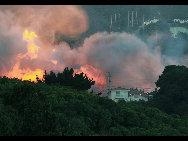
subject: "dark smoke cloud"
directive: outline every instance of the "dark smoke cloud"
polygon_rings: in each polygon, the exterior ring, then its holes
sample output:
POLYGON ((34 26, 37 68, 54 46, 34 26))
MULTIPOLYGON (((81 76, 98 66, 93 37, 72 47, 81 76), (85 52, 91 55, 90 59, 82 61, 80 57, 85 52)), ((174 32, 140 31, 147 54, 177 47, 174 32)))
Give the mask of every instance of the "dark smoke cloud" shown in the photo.
POLYGON ((4 24, 10 25, 15 24, 23 28, 26 28, 35 32, 43 43, 47 44, 56 42, 55 35, 57 31, 60 35, 65 35, 71 37, 75 37, 84 32, 87 31, 88 27, 88 19, 87 15, 84 10, 80 6, 70 5, 44 5, 46 6, 41 5, 35 6, 30 5, 12 6, 6 6, 2 5, 1 4, 0 9, 6 16, 6 18, 2 21, 6 23, 4 24), (12 19, 11 20, 8 18, 12 17, 12 19))
POLYGON ((146 87, 154 87, 154 83, 158 76, 161 72, 164 67, 160 53, 156 50, 150 50, 148 46, 145 43, 135 36, 130 34, 124 33, 112 33, 108 34, 106 31, 102 33, 97 33, 91 36, 85 40, 83 46, 78 49, 80 53, 84 54, 85 60, 85 64, 88 64, 100 69, 107 74, 107 72, 111 72, 112 76, 113 84, 117 86, 125 86, 129 87, 134 86, 138 86, 143 88, 146 87))
POLYGON ((0 23, 0 60, 1 70, 3 66, 7 68, 9 71, 12 67, 12 65, 14 65, 16 61, 15 59, 17 55, 17 54, 21 53, 25 53, 27 50, 26 46, 27 46, 26 42, 22 40, 23 36, 21 31, 19 27, 16 27, 16 24, 7 22, 8 21, 13 21, 13 14, 9 11, 1 12, 0 10, 0 19, 2 19, 0 23))
MULTIPOLYGON (((114 32, 109 33, 107 32, 100 32, 90 35, 84 39, 83 44, 76 48, 72 49, 70 48, 69 44, 63 41, 56 45, 52 44, 56 39, 55 36, 57 34, 74 38, 79 37, 80 34, 87 31, 89 22, 88 20, 93 17, 88 17, 84 10, 79 6, 4 6, 0 6, 0 19, 4 19, 0 23, 0 75, 4 74, 2 73, 3 68, 10 72, 12 68, 17 61, 17 55, 21 53, 23 54, 27 52, 27 42, 23 40, 23 33, 25 28, 29 30, 29 32, 33 31, 39 36, 35 40, 36 45, 40 47, 38 54, 38 58, 33 59, 25 58, 20 61, 20 69, 28 68, 35 70, 36 68, 49 71, 53 70, 56 72, 63 71, 65 67, 73 67, 74 69, 78 69, 82 66, 89 65, 103 72, 107 79, 108 72, 111 72, 112 78, 112 86, 124 86, 128 88, 132 87, 149 88, 154 89, 156 81, 166 65, 175 64, 179 65, 183 64, 188 65, 187 60, 187 56, 184 52, 184 43, 179 42, 178 46, 180 50, 175 49, 171 51, 172 41, 162 33, 155 33, 150 36, 146 37, 145 41, 142 40, 136 35, 129 34, 125 32, 120 33, 114 32), (165 51, 162 45, 164 37, 166 38, 163 42, 167 41, 165 51), (158 40, 162 44, 156 44, 156 35, 158 40), (53 64, 53 60, 57 60, 57 64, 53 64), (41 47, 45 44, 45 48, 41 47)), ((101 16, 101 22, 106 15, 100 15, 100 10, 95 17, 101 16)), ((90 20, 91 28, 93 23, 90 20)), ((103 25, 107 24, 104 20, 103 25)), ((94 19, 91 20, 100 23, 94 19)))

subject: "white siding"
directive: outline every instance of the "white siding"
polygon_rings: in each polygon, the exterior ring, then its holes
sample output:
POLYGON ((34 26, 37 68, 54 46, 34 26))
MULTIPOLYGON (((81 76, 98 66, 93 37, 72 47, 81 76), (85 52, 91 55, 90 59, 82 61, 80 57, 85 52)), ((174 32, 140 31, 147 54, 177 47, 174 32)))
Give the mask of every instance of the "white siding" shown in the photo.
POLYGON ((126 102, 131 101, 137 101, 141 100, 148 101, 148 98, 141 96, 143 95, 135 94, 131 96, 128 96, 128 92, 131 90, 111 90, 110 94, 109 95, 109 99, 111 99, 115 101, 116 102, 119 100, 125 100, 126 102), (116 91, 120 91, 118 92, 116 94, 116 91))
POLYGON ((111 92, 109 96, 109 99, 111 99, 117 102, 118 100, 123 99, 126 101, 128 101, 128 91, 130 90, 111 90, 111 92), (120 91, 120 94, 117 94, 116 96, 116 91, 120 91))
POLYGON ((137 101, 141 100, 148 101, 148 98, 146 98, 140 95, 131 95, 133 96, 129 96, 129 101, 137 101))

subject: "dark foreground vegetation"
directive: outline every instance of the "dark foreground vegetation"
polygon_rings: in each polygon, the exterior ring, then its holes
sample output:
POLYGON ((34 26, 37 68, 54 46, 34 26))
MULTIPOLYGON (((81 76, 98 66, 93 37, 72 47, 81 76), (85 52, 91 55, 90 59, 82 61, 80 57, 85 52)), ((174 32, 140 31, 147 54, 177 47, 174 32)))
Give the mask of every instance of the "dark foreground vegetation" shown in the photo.
POLYGON ((185 79, 188 78, 185 74, 188 72, 186 67, 178 66, 170 66, 165 68, 164 72, 156 83, 161 89, 154 97, 154 99, 148 102, 141 101, 137 102, 128 102, 126 103, 122 102, 116 103, 113 101, 88 92, 85 90, 77 90, 70 87, 61 85, 56 83, 55 84, 35 83, 28 81, 23 81, 16 79, 10 79, 6 77, 0 78, 0 135, 9 136, 54 136, 119 136, 165 136, 188 135, 188 118, 181 115, 186 115, 187 103, 186 98, 187 84, 185 79), (181 78, 184 84, 180 83, 181 78), (170 77, 169 81, 165 80, 170 77), (177 101, 180 104, 176 105, 177 101), (167 104, 172 104, 170 105, 166 107, 167 104), (158 104, 158 109, 157 106, 154 104, 158 104), (180 91, 176 91, 177 88, 180 91))

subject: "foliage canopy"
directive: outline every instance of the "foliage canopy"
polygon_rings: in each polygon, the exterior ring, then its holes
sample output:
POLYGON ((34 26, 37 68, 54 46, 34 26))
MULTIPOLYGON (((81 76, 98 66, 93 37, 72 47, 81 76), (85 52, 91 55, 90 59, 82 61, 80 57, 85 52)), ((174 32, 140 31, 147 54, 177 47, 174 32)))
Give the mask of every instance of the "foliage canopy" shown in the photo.
POLYGON ((168 67, 167 65, 157 81, 156 82, 156 86, 160 88, 157 94, 155 94, 153 99, 152 104, 156 107, 169 114, 177 114, 180 116, 188 117, 187 106, 188 108, 188 68, 187 68, 184 66, 169 65, 168 67))
POLYGON ((74 71, 72 67, 69 71, 68 67, 66 67, 62 73, 58 72, 57 77, 56 74, 52 71, 51 70, 49 75, 48 73, 45 77, 45 83, 48 84, 59 84, 64 86, 68 86, 74 89, 79 90, 87 90, 91 88, 91 85, 94 85, 95 81, 92 80, 88 78, 86 74, 85 73, 85 76, 83 72, 79 74, 75 74, 75 76, 73 76, 74 71))
POLYGON ((17 79, 11 79, 4 77, 0 79, 0 135, 20 136, 35 136, 39 135, 44 136, 52 135, 57 136, 84 136, 111 135, 118 136, 125 135, 129 136, 142 135, 148 136, 151 135, 188 135, 187 127, 188 123, 188 119, 182 119, 176 115, 169 115, 153 107, 142 106, 134 103, 117 103, 111 100, 100 97, 82 90, 78 91, 61 85, 47 85, 44 83, 35 83, 27 81, 21 81, 17 79))

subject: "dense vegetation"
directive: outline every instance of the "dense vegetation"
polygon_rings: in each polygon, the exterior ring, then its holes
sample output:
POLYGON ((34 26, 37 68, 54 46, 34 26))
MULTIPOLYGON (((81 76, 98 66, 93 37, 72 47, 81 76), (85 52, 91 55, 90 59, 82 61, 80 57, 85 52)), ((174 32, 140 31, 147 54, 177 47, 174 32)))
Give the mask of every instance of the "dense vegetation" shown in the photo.
POLYGON ((76 74, 73 76, 74 71, 72 67, 69 71, 68 67, 66 67, 62 73, 60 72, 57 73, 57 75, 52 71, 51 70, 49 75, 48 73, 45 77, 45 82, 47 85, 52 84, 67 86, 73 88, 71 89, 80 90, 87 90, 91 88, 91 85, 94 85, 95 81, 94 81, 89 78, 88 78, 86 74, 85 73, 85 76, 83 72, 79 74, 76 74))
MULTIPOLYGON (((103 98, 85 91, 72 89, 72 88, 60 85, 52 84, 47 85, 44 83, 36 83, 3 77, 4 78, 0 78, 0 135, 21 135, 23 136, 28 135, 33 136, 39 135, 45 136, 47 135, 82 136, 113 135, 122 135, 133 136, 142 135, 146 136, 155 135, 188 135, 187 127, 188 125, 188 118, 181 119, 180 116, 174 114, 168 115, 167 113, 163 112, 156 108, 148 106, 145 101, 124 103, 123 102, 117 103, 111 100, 103 98)), ((163 92, 162 84, 164 83, 157 81, 157 85, 161 87, 159 94, 163 92)), ((160 80, 161 81, 163 75, 161 75, 160 80)), ((167 72, 167 68, 163 73, 167 72)))
POLYGON ((151 101, 151 104, 156 107, 165 112, 169 114, 176 114, 183 118, 188 118, 188 109, 187 111, 188 103, 188 68, 184 67, 186 66, 181 66, 171 65, 170 66, 166 66, 162 74, 162 75, 159 76, 159 78, 156 83, 156 86, 160 88, 157 94, 154 95, 153 101, 151 101))

